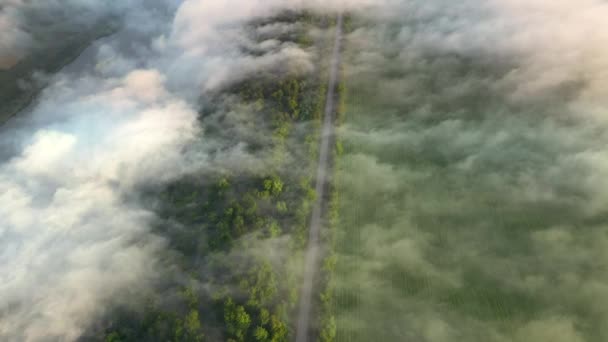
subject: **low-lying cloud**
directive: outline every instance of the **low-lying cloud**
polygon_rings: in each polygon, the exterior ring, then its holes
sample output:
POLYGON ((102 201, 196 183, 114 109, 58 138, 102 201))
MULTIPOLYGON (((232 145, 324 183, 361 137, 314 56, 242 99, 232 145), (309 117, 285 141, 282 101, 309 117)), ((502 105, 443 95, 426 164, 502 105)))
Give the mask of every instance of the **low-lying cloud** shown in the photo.
POLYGON ((126 299, 129 293, 146 284, 152 284, 159 266, 155 258, 163 246, 161 239, 150 235, 147 228, 153 218, 151 213, 123 200, 124 195, 149 182, 159 183, 178 176, 182 171, 180 150, 196 137, 196 113, 180 100, 172 97, 164 89, 160 75, 155 70, 139 70, 131 73, 109 88, 74 101, 55 103, 49 97, 35 109, 33 115, 42 115, 56 106, 72 115, 68 120, 36 131, 20 153, 0 167, 0 196, 2 256, 2 292, 0 335, 9 340, 40 340, 46 338, 75 339, 96 315, 102 315, 105 309, 126 299))
POLYGON ((598 23, 607 7, 604 1, 471 1, 455 3, 444 1, 394 1, 383 10, 356 16, 355 31, 348 36, 346 65, 348 106, 341 134, 346 152, 339 162, 338 184, 343 217, 338 239, 337 303, 343 305, 337 316, 339 338, 365 341, 373 339, 415 341, 605 341, 608 335, 605 325, 608 274, 605 269, 607 240, 605 180, 608 176, 604 108, 606 50, 601 43, 608 32, 598 23))

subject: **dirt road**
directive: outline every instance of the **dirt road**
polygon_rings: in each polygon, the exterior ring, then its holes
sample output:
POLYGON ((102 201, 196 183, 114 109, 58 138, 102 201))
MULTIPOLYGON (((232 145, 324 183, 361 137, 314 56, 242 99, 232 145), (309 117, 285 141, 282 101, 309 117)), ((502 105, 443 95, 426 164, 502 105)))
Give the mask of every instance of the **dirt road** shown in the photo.
POLYGON ((329 73, 328 89, 324 114, 324 119, 321 134, 321 140, 315 190, 317 197, 311 215, 308 246, 306 250, 304 276, 300 296, 299 309, 296 330, 296 342, 305 342, 309 341, 310 320, 312 305, 312 293, 314 286, 316 273, 319 267, 319 257, 320 243, 319 239, 323 216, 323 210, 326 206, 326 198, 325 193, 330 164, 330 154, 333 150, 332 146, 334 131, 335 101, 335 94, 337 85, 341 55, 341 48, 343 15, 339 14, 337 20, 334 45, 329 73))

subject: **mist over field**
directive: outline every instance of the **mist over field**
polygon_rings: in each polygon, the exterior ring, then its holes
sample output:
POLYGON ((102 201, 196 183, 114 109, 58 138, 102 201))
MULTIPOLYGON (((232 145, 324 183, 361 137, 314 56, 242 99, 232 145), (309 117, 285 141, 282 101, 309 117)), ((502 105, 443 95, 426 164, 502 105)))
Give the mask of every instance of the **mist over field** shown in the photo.
POLYGON ((319 341, 368 341, 599 342, 608 340, 608 196, 605 192, 608 173, 606 104, 608 100, 608 30, 603 23, 608 7, 602 0, 467 0, 463 1, 365 0, 212 0, 42 1, 0 0, 0 341, 293 341, 311 207, 317 201, 314 184, 336 14, 345 13, 342 72, 337 99, 341 104, 330 180, 331 218, 323 221, 322 248, 325 265, 314 280, 313 318, 304 335, 319 341))
POLYGON ((606 121, 605 116, 607 55, 604 47, 608 32, 600 22, 608 7, 603 1, 538 1, 532 1, 396 2, 377 13, 357 16, 346 42, 345 83, 347 90, 344 120, 340 135, 344 149, 336 174, 340 219, 337 231, 336 319, 339 341, 603 341, 608 339, 606 301, 608 297, 606 262, 608 227, 606 223, 606 121))

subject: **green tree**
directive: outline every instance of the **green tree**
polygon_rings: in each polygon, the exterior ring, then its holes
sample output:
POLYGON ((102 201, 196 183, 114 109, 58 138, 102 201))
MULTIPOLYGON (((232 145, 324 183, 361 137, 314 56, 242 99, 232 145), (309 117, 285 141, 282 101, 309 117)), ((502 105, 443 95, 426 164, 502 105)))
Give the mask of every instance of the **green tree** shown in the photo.
POLYGON ((268 225, 268 231, 271 238, 273 238, 279 236, 281 232, 281 228, 276 220, 272 219, 271 219, 268 225))
POLYGON ((254 336, 256 340, 257 341, 264 342, 268 341, 269 337, 269 334, 267 330, 260 326, 258 326, 254 331, 254 336))
POLYGON ((186 340, 190 341, 194 341, 198 342, 203 340, 203 334, 201 330, 201 325, 198 311, 193 309, 187 315, 184 320, 184 329, 186 340))
POLYGON ((277 176, 271 176, 273 177, 266 178, 263 183, 264 192, 265 191, 274 196, 277 196, 281 194, 283 190, 284 184, 282 180, 277 176))
POLYGON ((286 202, 282 201, 278 201, 276 205, 276 208, 279 213, 286 213, 287 211, 287 206, 286 202))
POLYGON ((320 338, 321 342, 332 342, 335 340, 336 332, 336 324, 334 316, 333 315, 328 318, 325 318, 323 322, 322 323, 322 329, 320 334, 320 338))
POLYGON ((273 315, 271 318, 271 342, 286 342, 287 340, 287 332, 288 334, 287 326, 284 322, 277 317, 278 316, 273 315))
POLYGON ((262 325, 265 325, 269 323, 270 321, 270 314, 268 310, 264 308, 260 309, 259 319, 262 325))
POLYGON ((245 340, 247 333, 249 327, 251 323, 251 319, 249 315, 243 306, 236 305, 231 298, 228 298, 224 305, 224 317, 228 333, 235 338, 235 340, 240 342, 245 340))
POLYGON ((218 192, 222 193, 230 187, 230 183, 228 179, 229 178, 224 177, 222 178, 221 178, 217 185, 218 191, 218 192))
POLYGON ((277 292, 277 284, 276 277, 272 268, 272 265, 268 262, 264 262, 250 273, 249 280, 245 282, 246 287, 248 287, 249 297, 247 304, 254 307, 262 307, 271 302, 277 292))
POLYGON ((123 340, 117 332, 113 332, 106 336, 105 341, 106 342, 122 342, 123 340))
POLYGON ((189 308, 195 308, 198 304, 198 297, 193 288, 189 287, 188 287, 183 290, 181 294, 184 299, 188 305, 189 308))

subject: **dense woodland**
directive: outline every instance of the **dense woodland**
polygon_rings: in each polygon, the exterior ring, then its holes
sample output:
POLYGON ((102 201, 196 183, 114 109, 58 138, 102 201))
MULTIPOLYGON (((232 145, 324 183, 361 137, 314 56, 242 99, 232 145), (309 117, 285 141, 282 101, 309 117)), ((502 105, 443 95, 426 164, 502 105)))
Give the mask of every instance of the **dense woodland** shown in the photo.
POLYGON ((249 32, 255 36, 256 27, 272 23, 294 24, 295 30, 274 39, 315 51, 318 61, 316 69, 311 73, 301 74, 272 69, 228 84, 211 97, 202 100, 200 119, 205 131, 201 138, 219 141, 218 153, 238 143, 246 146, 248 152, 270 161, 263 170, 231 169, 193 174, 158 190, 152 190, 145 194, 156 207, 160 219, 155 232, 169 241, 171 276, 161 280, 154 294, 147 295, 141 307, 120 307, 109 314, 84 340, 113 342, 132 341, 288 341, 293 333, 292 322, 299 292, 298 278, 308 231, 307 223, 315 196, 313 178, 316 165, 318 132, 326 93, 326 50, 332 46, 326 36, 315 42, 310 34, 312 28, 323 28, 332 24, 332 19, 305 13, 284 13, 276 17, 252 22, 249 32), (230 118, 230 113, 244 108, 247 116, 241 121, 254 125, 260 136, 240 135, 230 118))

